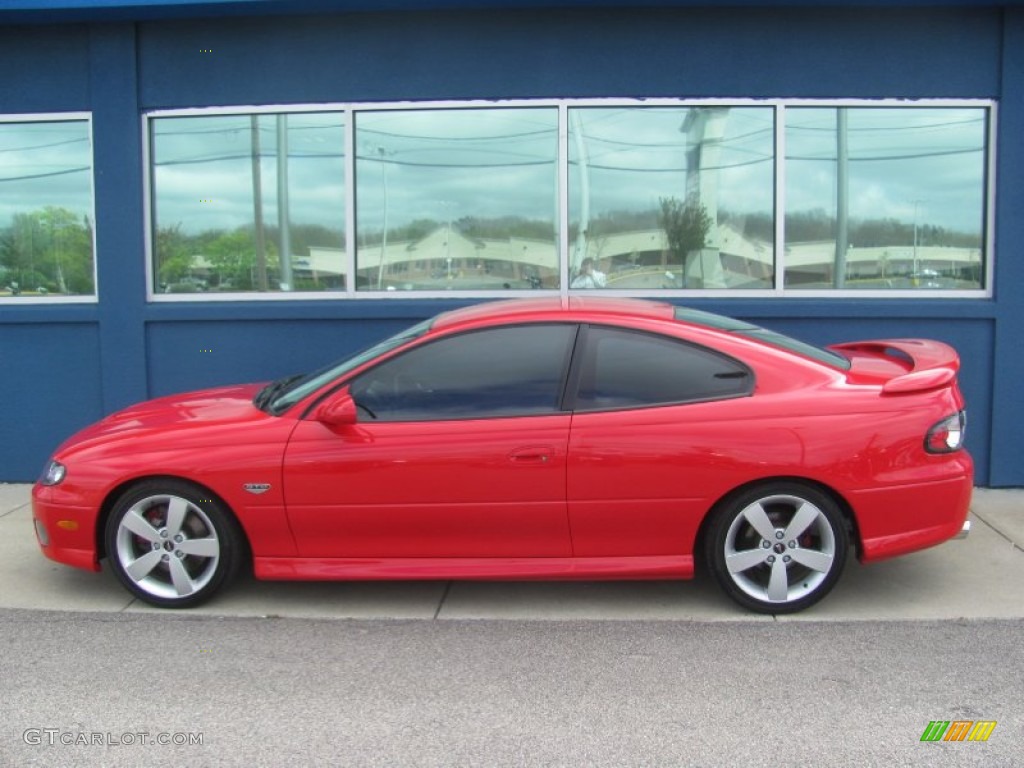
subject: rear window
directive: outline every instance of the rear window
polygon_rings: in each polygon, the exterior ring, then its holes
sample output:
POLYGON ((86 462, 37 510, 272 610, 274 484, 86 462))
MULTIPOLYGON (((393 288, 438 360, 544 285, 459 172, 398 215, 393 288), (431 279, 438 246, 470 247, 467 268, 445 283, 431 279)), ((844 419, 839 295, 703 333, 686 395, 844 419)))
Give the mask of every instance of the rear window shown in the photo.
POLYGON ((744 321, 708 312, 682 307, 676 307, 674 314, 676 320, 732 333, 768 344, 801 355, 842 370, 848 370, 852 365, 845 357, 830 351, 744 321))

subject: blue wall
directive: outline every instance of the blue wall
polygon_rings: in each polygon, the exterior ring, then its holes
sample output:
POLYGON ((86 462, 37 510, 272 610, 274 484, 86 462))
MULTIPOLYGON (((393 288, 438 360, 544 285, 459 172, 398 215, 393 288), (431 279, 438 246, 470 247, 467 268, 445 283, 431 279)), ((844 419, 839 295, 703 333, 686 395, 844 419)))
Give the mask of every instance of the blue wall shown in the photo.
POLYGON ((884 336, 928 336, 954 343, 963 357, 962 384, 970 405, 969 445, 978 463, 979 484, 1024 486, 1024 461, 1015 439, 1024 411, 1017 382, 1024 380, 1024 294, 1024 263, 1016 255, 1024 236, 1021 220, 1024 118, 1024 11, 1014 8, 756 8, 742 10, 705 8, 534 10, 363 13, 329 16, 247 17, 0 27, 0 113, 91 110, 93 117, 100 302, 82 306, 0 306, 0 481, 32 480, 53 448, 74 429, 128 403, 152 396, 223 383, 270 378, 320 365, 457 302, 391 300, 146 304, 140 112, 160 108, 323 102, 612 96, 882 98, 991 98, 999 100, 996 295, 993 300, 838 300, 737 298, 693 301, 694 305, 746 318, 818 343, 884 336))

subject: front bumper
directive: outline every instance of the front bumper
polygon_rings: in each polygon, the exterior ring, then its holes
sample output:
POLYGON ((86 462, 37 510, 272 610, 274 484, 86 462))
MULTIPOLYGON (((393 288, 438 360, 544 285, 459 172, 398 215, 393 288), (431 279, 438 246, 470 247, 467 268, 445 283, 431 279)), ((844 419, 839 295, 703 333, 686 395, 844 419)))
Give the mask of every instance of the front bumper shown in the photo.
POLYGON ((39 545, 44 555, 54 561, 71 566, 93 571, 101 571, 94 535, 96 514, 94 508, 66 503, 61 494, 48 487, 37 485, 33 489, 32 507, 34 528, 39 545))

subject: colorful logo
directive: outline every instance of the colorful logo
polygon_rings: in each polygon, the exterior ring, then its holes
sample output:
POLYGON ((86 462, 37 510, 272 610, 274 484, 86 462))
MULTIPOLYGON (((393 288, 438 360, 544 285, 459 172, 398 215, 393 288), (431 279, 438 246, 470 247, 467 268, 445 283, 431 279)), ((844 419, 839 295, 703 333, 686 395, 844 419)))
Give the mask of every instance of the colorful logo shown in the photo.
POLYGON ((929 742, 944 741, 987 741, 996 725, 997 721, 930 721, 923 733, 920 740, 929 742))

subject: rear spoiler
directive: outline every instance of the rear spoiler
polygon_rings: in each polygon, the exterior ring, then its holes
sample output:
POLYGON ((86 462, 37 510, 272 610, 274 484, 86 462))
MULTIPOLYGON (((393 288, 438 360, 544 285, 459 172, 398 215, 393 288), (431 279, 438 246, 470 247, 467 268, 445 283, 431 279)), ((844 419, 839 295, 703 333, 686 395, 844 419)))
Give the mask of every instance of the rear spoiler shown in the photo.
POLYGON ((872 355, 890 358, 906 367, 908 372, 891 378, 882 385, 882 394, 900 394, 935 389, 950 385, 955 379, 960 366, 959 356, 954 348, 941 342, 921 339, 894 339, 831 345, 830 349, 864 355, 872 355))

